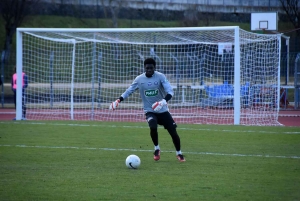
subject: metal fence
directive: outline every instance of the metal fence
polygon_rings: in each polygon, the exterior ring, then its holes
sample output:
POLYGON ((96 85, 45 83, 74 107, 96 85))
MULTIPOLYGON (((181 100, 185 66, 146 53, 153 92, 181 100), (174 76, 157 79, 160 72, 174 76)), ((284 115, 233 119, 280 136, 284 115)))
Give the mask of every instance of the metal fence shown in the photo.
MULTIPOLYGON (((289 100, 295 102, 295 108, 296 108, 300 109, 300 102, 299 104, 300 98, 300 53, 294 52, 290 52, 288 56, 286 53, 282 53, 281 58, 281 67, 280 71, 281 77, 281 85, 295 86, 294 87, 294 100, 289 100), (289 63, 289 67, 288 68, 287 63, 289 63), (289 62, 287 62, 287 59, 289 59, 289 62)), ((14 72, 13 71, 15 64, 16 53, 12 52, 10 56, 10 60, 6 63, 2 61, 0 66, 1 68, 1 77, 5 84, 7 88, 10 88, 10 84, 11 78, 14 72)), ((2 107, 4 107, 4 103, 10 103, 13 101, 12 96, 12 94, 6 94, 4 88, 3 84, 0 89, 1 91, 1 95, 0 99, 1 101, 2 107)))
POLYGON ((296 56, 295 60, 294 75, 294 82, 295 90, 294 94, 295 100, 295 106, 294 104, 295 109, 300 109, 300 54, 299 52, 296 56))
MULTIPOLYGON (((267 7, 281 7, 281 4, 279 0, 275 1, 276 0, 250 0, 246 1, 236 0, 125 0, 127 1, 122 0, 122 1, 132 5, 137 4, 183 4, 181 5, 189 4, 204 5, 225 6, 242 6, 267 7)), ((97 5, 102 3, 108 4, 112 2, 122 2, 119 0, 112 1, 110 0, 59 0, 41 0, 42 2, 49 3, 63 4, 84 5, 97 5)))
POLYGON ((280 71, 281 79, 281 84, 288 85, 294 85, 294 79, 295 71, 294 64, 297 57, 298 54, 299 56, 299 53, 295 52, 290 52, 288 56, 285 51, 282 53, 281 54, 281 67, 280 71), (289 59, 289 62, 287 62, 287 59, 289 59), (289 66, 286 65, 289 63, 289 66))
MULTIPOLYGON (((290 52, 288 56, 285 51, 282 54, 281 52, 281 67, 280 71, 281 83, 283 85, 294 85, 294 77, 296 72, 300 73, 300 68, 298 68, 298 72, 295 66, 296 58, 300 66, 299 55, 300 53, 296 52, 290 52), (287 62, 287 59, 289 59, 289 62, 287 62), (289 66, 286 65, 289 63, 289 66)), ((2 61, 0 65, 1 69, 2 81, 3 79, 5 83, 10 82, 12 74, 14 73, 13 71, 16 61, 15 63, 16 53, 12 52, 9 60, 5 65, 2 61)), ((300 86, 300 76, 299 74, 298 79, 299 79, 298 83, 300 86)))

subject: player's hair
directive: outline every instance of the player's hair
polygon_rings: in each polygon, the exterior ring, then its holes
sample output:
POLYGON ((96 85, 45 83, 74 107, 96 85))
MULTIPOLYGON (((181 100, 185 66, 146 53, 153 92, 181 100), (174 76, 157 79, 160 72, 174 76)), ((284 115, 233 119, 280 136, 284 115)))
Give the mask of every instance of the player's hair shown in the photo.
POLYGON ((144 66, 147 64, 153 64, 155 68, 156 64, 156 63, 154 59, 152 58, 148 58, 147 59, 146 58, 144 62, 144 66))

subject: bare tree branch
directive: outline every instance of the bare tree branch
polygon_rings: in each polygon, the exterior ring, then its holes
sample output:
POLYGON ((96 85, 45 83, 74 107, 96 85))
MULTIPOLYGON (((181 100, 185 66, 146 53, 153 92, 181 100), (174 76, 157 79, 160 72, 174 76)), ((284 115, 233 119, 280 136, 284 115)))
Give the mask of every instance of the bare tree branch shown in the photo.
POLYGON ((0 13, 3 18, 5 22, 4 27, 5 25, 5 31, 6 31, 4 47, 3 48, 6 53, 5 56, 5 62, 8 58, 11 50, 12 40, 13 37, 16 31, 16 28, 20 26, 25 19, 25 18, 29 13, 31 8, 33 10, 33 6, 37 4, 40 0, 0 0, 0 13))
MULTIPOLYGON (((108 14, 106 8, 107 6, 109 9, 111 14, 112 20, 112 27, 117 28, 118 26, 118 17, 119 11, 122 7, 126 7, 126 1, 118 0, 101 0, 102 8, 103 6, 104 14, 105 18, 108 18, 108 14)), ((107 22, 108 27, 110 27, 109 23, 107 22)))
MULTIPOLYGON (((281 3, 283 9, 286 13, 291 23, 294 25, 295 29, 299 29, 300 27, 300 0, 279 0, 281 3)), ((298 35, 300 35, 300 30, 297 31, 298 35)))

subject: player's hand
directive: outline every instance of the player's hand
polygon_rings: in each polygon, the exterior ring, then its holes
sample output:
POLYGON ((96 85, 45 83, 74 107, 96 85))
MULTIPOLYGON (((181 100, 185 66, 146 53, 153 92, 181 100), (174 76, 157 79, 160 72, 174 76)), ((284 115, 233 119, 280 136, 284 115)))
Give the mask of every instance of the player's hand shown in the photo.
POLYGON ((116 100, 110 104, 109 109, 111 110, 115 110, 118 106, 120 102, 120 100, 118 99, 116 100))
POLYGON ((162 101, 156 102, 152 105, 152 109, 156 112, 160 110, 161 110, 162 107, 166 105, 167 105, 167 103, 165 99, 160 100, 162 101))

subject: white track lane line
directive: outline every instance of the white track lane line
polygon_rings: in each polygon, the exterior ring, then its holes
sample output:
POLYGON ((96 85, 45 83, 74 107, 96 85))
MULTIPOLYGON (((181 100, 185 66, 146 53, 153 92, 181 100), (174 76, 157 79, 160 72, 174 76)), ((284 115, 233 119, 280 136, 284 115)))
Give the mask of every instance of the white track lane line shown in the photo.
MULTIPOLYGON (((16 121, 11 122, 5 121, 1 122, 0 120, 0 124, 17 124, 36 125, 45 125, 64 126, 69 126, 88 127, 96 127, 125 128, 139 128, 144 129, 149 127, 145 126, 127 126, 111 125, 91 124, 93 125, 81 123, 83 124, 81 124, 71 123, 73 124, 67 123, 66 124, 60 123, 56 123, 46 122, 48 123, 40 122, 32 122, 20 121, 22 122, 16 121)), ((204 131, 210 131, 227 132, 231 132, 250 133, 254 133, 273 134, 286 134, 299 135, 300 131, 291 132, 279 131, 264 131, 250 130, 252 126, 247 126, 247 130, 237 130, 231 129, 233 130, 226 130, 203 128, 191 128, 179 127, 176 129, 181 130, 185 130, 204 131)), ((163 129, 163 127, 159 127, 159 129, 163 129)), ((216 125, 211 125, 212 128, 216 125)), ((206 125, 204 126, 208 126, 210 125, 206 125)), ((263 128, 263 127, 264 126, 260 127, 263 128)))
MULTIPOLYGON (((53 149, 69 149, 88 150, 95 150, 114 151, 123 151, 142 152, 153 152, 153 150, 130 149, 124 149, 110 148, 106 148, 86 147, 70 147, 62 146, 64 147, 56 146, 39 146, 21 145, 0 145, 0 147, 10 147, 29 148, 34 148, 53 149)), ((274 158, 293 159, 300 159, 300 156, 285 156, 267 155, 263 155, 257 154, 259 155, 251 154, 229 154, 223 153, 203 152, 184 152, 184 154, 203 155, 225 156, 236 157, 253 157, 270 158, 274 158)), ((171 151, 161 151, 164 152, 173 152, 171 151)))

